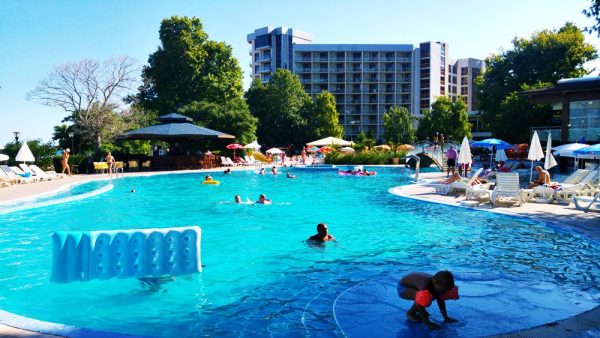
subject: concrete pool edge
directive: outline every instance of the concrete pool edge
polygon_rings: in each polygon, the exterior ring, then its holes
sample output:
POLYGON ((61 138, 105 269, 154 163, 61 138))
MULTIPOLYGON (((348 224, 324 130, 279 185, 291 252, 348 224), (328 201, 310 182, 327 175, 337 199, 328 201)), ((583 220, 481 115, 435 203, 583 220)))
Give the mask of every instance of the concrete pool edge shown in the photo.
MULTIPOLYGON (((600 328, 600 304, 594 308, 579 314, 575 316, 552 322, 526 329, 489 336, 496 338, 505 337, 516 338, 559 337, 581 337, 587 332, 591 330, 596 330, 600 328)), ((405 191, 411 188, 418 186, 426 186, 432 181, 426 181, 422 183, 393 187, 387 190, 389 193, 396 196, 430 203, 439 204, 455 207, 469 209, 482 212, 492 212, 512 217, 524 218, 545 223, 557 228, 568 231, 572 231, 585 236, 592 241, 600 243, 600 230, 589 232, 576 227, 574 228, 551 219, 547 218, 540 220, 528 215, 518 214, 510 212, 511 208, 503 209, 498 208, 492 209, 478 209, 454 203, 413 195, 405 191)))

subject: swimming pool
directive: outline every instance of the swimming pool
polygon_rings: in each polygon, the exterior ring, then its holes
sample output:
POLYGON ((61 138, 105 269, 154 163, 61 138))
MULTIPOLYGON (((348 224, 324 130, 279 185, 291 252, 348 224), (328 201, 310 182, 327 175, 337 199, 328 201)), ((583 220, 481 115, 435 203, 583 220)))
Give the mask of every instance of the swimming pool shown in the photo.
MULTIPOLYGON (((406 322, 403 311, 410 305, 395 296, 395 281, 410 271, 434 272, 442 268, 453 271, 461 290, 461 300, 448 303, 448 313, 461 321, 431 335, 441 337, 473 337, 517 330, 564 318, 592 308, 600 302, 599 244, 577 234, 559 231, 540 223, 477 211, 426 203, 393 196, 386 191, 391 187, 408 183, 410 178, 394 168, 366 168, 379 172, 375 177, 342 177, 330 172, 298 172, 298 179, 288 179, 284 176, 259 176, 251 172, 235 172, 231 175, 213 174, 221 185, 200 185, 204 173, 160 175, 113 180, 113 190, 83 200, 0 215, 0 262, 5 268, 0 271, 0 309, 42 320, 102 330, 152 336, 340 336, 406 336, 423 334, 423 326, 406 322), (51 250, 50 234, 62 230, 124 229, 181 226, 198 225, 202 228, 202 260, 205 270, 189 279, 179 278, 156 291, 144 289, 136 279, 64 284, 50 284, 51 250), (338 241, 322 247, 310 247, 303 241, 314 232, 318 222, 326 222, 338 241), (273 205, 236 205, 232 203, 235 193, 254 201, 262 192, 272 199, 273 205)), ((433 305, 431 318, 438 321, 442 317, 433 305)))

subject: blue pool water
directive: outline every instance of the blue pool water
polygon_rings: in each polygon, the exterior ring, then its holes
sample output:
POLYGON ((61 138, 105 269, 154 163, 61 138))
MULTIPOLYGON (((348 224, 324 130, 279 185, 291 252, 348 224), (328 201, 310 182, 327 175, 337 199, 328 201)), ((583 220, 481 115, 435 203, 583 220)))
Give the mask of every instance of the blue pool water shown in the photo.
MULTIPOLYGON (((375 177, 341 177, 331 172, 297 172, 298 179, 288 179, 284 176, 259 176, 251 172, 235 172, 231 175, 214 174, 220 185, 201 185, 204 173, 163 175, 113 180, 113 190, 78 201, 0 215, 0 309, 41 320, 102 330, 153 336, 311 336, 388 337, 424 335, 439 337, 471 337, 518 330, 574 315, 597 306, 600 301, 599 245, 577 234, 557 230, 540 223, 477 211, 415 201, 391 195, 387 190, 391 187, 409 183, 410 178, 393 168, 366 168, 379 172, 375 177), (135 279, 56 284, 49 283, 52 252, 50 236, 54 231, 75 230, 103 230, 183 226, 198 225, 202 228, 202 259, 205 271, 190 278, 178 278, 156 291, 147 290, 135 279), (407 322, 403 313, 411 303, 399 300, 395 292, 395 281, 410 271, 434 272, 441 269, 453 271, 461 291, 461 300, 448 302, 448 313, 461 321, 436 332, 426 332, 422 325, 407 322), (321 247, 308 246, 304 240, 314 233, 318 222, 325 222, 338 241, 321 247), (273 205, 237 205, 232 203, 235 193, 254 201, 262 192, 272 199, 273 205)), ((431 309, 433 320, 441 320, 435 304, 431 309)))

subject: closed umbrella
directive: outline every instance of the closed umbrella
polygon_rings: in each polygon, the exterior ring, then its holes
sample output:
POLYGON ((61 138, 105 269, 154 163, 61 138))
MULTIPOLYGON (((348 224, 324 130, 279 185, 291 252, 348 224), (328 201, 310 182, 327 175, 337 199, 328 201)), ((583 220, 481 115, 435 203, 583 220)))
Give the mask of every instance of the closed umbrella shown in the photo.
POLYGON ((547 147, 546 150, 544 166, 545 169, 548 170, 553 167, 557 165, 557 163, 551 152, 551 146, 552 142, 551 135, 552 134, 548 133, 547 147))
MULTIPOLYGON (((461 164, 469 165, 472 163, 472 159, 471 150, 468 139, 465 135, 462 142, 459 150, 458 163, 461 164)), ((465 177, 467 174, 465 169, 465 171, 465 177)))
POLYGON ((531 160, 530 175, 530 181, 532 180, 533 162, 533 161, 537 161, 545 157, 537 132, 535 130, 532 138, 531 143, 527 159, 531 160))
POLYGON ((23 143, 15 158, 16 161, 25 162, 33 162, 36 160, 35 159, 33 155, 26 142, 23 142, 23 143))
POLYGON ((495 160, 498 162, 502 161, 506 161, 508 159, 506 154, 504 150, 505 149, 498 149, 496 153, 495 160))

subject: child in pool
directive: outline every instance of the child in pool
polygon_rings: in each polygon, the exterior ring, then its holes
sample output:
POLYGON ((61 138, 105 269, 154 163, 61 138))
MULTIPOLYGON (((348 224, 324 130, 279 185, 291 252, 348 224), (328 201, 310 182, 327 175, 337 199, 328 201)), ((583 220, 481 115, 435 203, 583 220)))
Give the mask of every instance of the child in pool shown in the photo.
POLYGON ((445 322, 450 323, 457 322, 457 320, 452 318, 447 315, 445 300, 452 299, 458 299, 458 287, 454 285, 454 278, 451 272, 447 271, 439 271, 433 276, 420 272, 413 272, 403 277, 398 284, 398 294, 400 298, 414 301, 413 305, 406 313, 408 319, 414 322, 424 322, 430 329, 439 329, 440 325, 429 320, 429 314, 425 308, 431 305, 433 298, 437 301, 438 306, 445 322))

